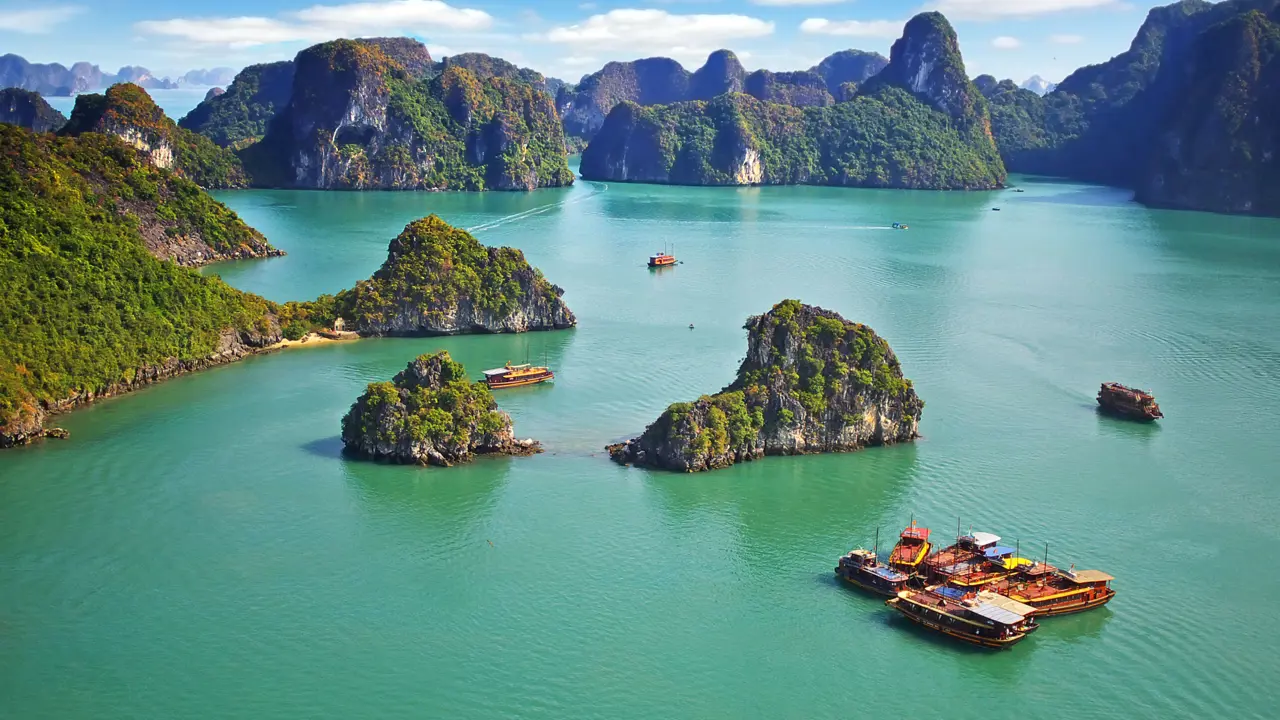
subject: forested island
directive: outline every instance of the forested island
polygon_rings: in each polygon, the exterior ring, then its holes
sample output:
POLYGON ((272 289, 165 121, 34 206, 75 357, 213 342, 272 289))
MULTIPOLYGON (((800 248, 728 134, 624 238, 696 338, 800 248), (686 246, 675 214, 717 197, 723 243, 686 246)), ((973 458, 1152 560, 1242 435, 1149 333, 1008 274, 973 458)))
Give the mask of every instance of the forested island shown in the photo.
POLYGON ((887 342, 865 325, 849 322, 836 313, 786 299, 764 314, 747 320, 748 350, 733 382, 716 394, 672 405, 636 439, 607 448, 612 458, 619 463, 684 472, 711 470, 766 456, 851 451, 871 445, 885 445, 915 440, 924 405, 887 342))
POLYGON ((940 13, 922 13, 907 23, 903 37, 894 44, 888 64, 861 86, 844 88, 839 102, 802 107, 763 100, 737 91, 720 94, 712 100, 645 106, 626 101, 614 107, 583 153, 581 171, 585 179, 697 185, 807 184, 870 187, 954 189, 990 189, 1002 186, 1007 175, 992 136, 986 100, 967 77, 954 29, 940 13))
POLYGON ((258 232, 179 173, 157 166, 147 154, 113 134, 93 132, 62 136, 0 124, 0 152, 10 161, 0 166, 0 226, 7 230, 0 251, 0 292, 5 298, 0 314, 0 448, 26 443, 43 435, 46 416, 180 374, 272 349, 288 336, 298 339, 313 329, 332 326, 338 317, 364 335, 511 332, 569 327, 577 322, 554 287, 514 249, 482 247, 472 236, 432 217, 411 224, 391 245, 387 262, 370 280, 342 293, 315 301, 278 305, 186 268, 221 259, 280 255, 258 232))
POLYGON ((473 459, 477 455, 528 455, 541 451, 540 445, 533 440, 515 441, 511 417, 498 409, 489 387, 483 382, 470 382, 464 367, 452 359, 446 351, 419 356, 389 382, 370 383, 343 418, 341 424, 341 435, 346 453, 364 458, 406 464, 432 465, 446 467, 473 459))

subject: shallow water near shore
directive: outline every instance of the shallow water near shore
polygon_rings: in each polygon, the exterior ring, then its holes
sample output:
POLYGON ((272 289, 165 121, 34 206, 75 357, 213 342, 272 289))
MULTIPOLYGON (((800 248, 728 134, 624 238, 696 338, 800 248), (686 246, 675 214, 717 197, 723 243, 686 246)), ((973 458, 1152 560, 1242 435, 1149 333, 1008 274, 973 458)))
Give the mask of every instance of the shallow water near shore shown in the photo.
POLYGON ((1280 221, 1144 210, 1117 189, 1017 178, 1026 193, 933 193, 800 188, 698 189, 590 183, 527 194, 231 192, 218 195, 289 255, 209 268, 235 286, 278 300, 315 297, 371 275, 404 223, 433 211, 487 243, 518 246, 565 294, 581 325, 574 331, 508 336, 370 340, 296 349, 185 377, 57 419, 73 437, 0 455, 0 718, 516 717, 529 718, 887 717, 1018 718, 1034 706, 1091 718, 1268 717, 1274 713, 1280 565, 1269 550, 1280 538, 1276 464, 1280 449, 1280 221), (843 455, 772 459, 698 476, 652 473, 610 464, 602 446, 639 431, 669 403, 717 390, 731 379, 745 348, 744 319, 789 296, 834 310, 886 336, 926 403, 920 443, 843 455), (1045 620, 1040 631, 1009 652, 980 652, 919 632, 875 599, 834 582, 837 557, 880 533, 882 550, 913 516, 945 543, 957 527, 995 532, 1030 556, 1112 572, 1119 597, 1102 611, 1045 620), (554 383, 499 394, 521 437, 540 438, 547 453, 438 470, 359 463, 340 457, 339 419, 367 382, 389 378, 419 352, 448 349, 473 375, 507 361, 544 360, 558 372, 554 383), (1143 426, 1099 416, 1092 396, 1105 379, 1153 389, 1167 419, 1143 426), (669 245, 684 264, 655 273, 643 267, 648 254, 669 245))

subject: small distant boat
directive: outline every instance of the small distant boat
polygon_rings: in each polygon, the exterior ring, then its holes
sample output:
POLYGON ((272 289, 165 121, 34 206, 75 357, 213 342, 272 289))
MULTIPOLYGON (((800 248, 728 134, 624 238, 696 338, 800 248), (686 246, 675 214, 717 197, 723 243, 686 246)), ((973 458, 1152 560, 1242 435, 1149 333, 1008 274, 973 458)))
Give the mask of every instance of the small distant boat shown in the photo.
POLYGON ((930 530, 926 528, 917 527, 913 520, 911 525, 902 532, 898 541, 892 550, 889 557, 889 564, 893 569, 909 574, 915 573, 928 555, 932 546, 928 541, 930 530))
POLYGON ((499 389, 524 386, 545 382, 554 379, 554 374, 549 368, 541 366, 532 366, 528 364, 514 365, 509 362, 503 367, 484 371, 485 383, 492 389, 499 389))
POLYGON ((908 230, 909 226, 905 224, 898 223, 897 221, 892 224, 892 229, 899 230, 908 230))
POLYGON ((1164 417, 1159 407, 1151 393, 1112 382, 1103 383, 1097 397, 1097 401, 1102 410, 1121 417, 1143 421, 1153 421, 1164 417))
POLYGON ((993 207, 992 210, 993 211, 1001 211, 1001 208, 997 207, 993 207))
POLYGON ((663 252, 659 252, 649 257, 648 266, 651 268, 670 266, 677 263, 677 259, 672 255, 663 252))
POLYGON ((917 624, 956 639, 986 648, 1008 648, 1019 642, 1039 627, 1033 617, 1034 609, 1004 596, 984 591, 973 593, 948 587, 934 586, 921 590, 905 590, 885 603, 917 624))
POLYGON ((1017 193, 1021 193, 1025 192, 1025 190, 1020 188, 1016 189, 1013 191, 1017 193))

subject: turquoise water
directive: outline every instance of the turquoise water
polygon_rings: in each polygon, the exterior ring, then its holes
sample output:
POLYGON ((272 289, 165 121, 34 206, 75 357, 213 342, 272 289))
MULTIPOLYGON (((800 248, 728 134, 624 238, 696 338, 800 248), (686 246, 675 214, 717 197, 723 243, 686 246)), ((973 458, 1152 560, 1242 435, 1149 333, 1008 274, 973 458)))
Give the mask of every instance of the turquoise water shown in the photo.
POLYGON ((1280 619, 1276 614, 1280 438, 1280 222, 1145 210, 1114 189, 1023 180, 1027 193, 964 194, 799 188, 701 189, 592 184, 529 194, 367 194, 246 191, 219 195, 289 255, 211 268, 233 284, 279 301, 335 291, 371 274, 406 221, 434 211, 488 243, 516 245, 565 292, 581 323, 575 331, 511 336, 376 340, 300 349, 186 377, 58 419, 74 438, 2 454, 0 474, 0 718, 526 717, 531 718, 887 717, 1012 718, 1039 711, 1091 718, 1273 717, 1280 619), (889 340, 926 403, 919 444, 838 456, 773 459, 697 476, 658 474, 612 465, 601 446, 640 430, 669 403, 718 389, 731 378, 745 347, 744 318, 792 296, 869 324, 889 340), (957 524, 998 533, 1029 555, 1114 573, 1119 597, 1104 610, 1046 621, 1040 631, 1010 652, 987 654, 916 632, 874 598, 835 584, 831 571, 840 553, 901 529, 913 516, 946 540, 957 524), (364 464, 339 457, 338 420, 366 382, 389 378, 417 353, 444 347, 475 373, 508 360, 548 358, 556 383, 500 394, 520 436, 542 439, 546 454, 438 470, 364 464), (1113 379, 1154 389, 1168 418, 1149 427, 1099 417, 1092 401, 1099 382, 1113 379), (671 243, 684 264, 659 273, 644 269, 646 255, 671 243))

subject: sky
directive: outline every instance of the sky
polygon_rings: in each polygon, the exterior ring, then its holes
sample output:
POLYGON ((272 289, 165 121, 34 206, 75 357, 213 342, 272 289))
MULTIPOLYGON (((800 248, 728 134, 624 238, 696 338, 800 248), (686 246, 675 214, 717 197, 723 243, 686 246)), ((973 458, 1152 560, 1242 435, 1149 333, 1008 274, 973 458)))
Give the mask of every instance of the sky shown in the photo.
POLYGON ((411 36, 425 42, 434 58, 465 51, 485 52, 572 82, 610 61, 667 55, 694 70, 710 51, 725 47, 735 51, 748 69, 805 70, 833 51, 851 48, 887 53, 908 18, 920 11, 941 10, 955 25, 970 76, 986 73, 1020 82, 1035 74, 1057 82, 1080 66, 1101 62, 1125 50, 1150 7, 1168 3, 1145 0, 317 0, 182 0, 175 2, 124 0, 0 0, 0 53, 16 53, 33 62, 93 62, 112 72, 124 65, 143 65, 159 76, 176 76, 190 69, 243 65, 292 58, 302 47, 338 37, 411 36))

